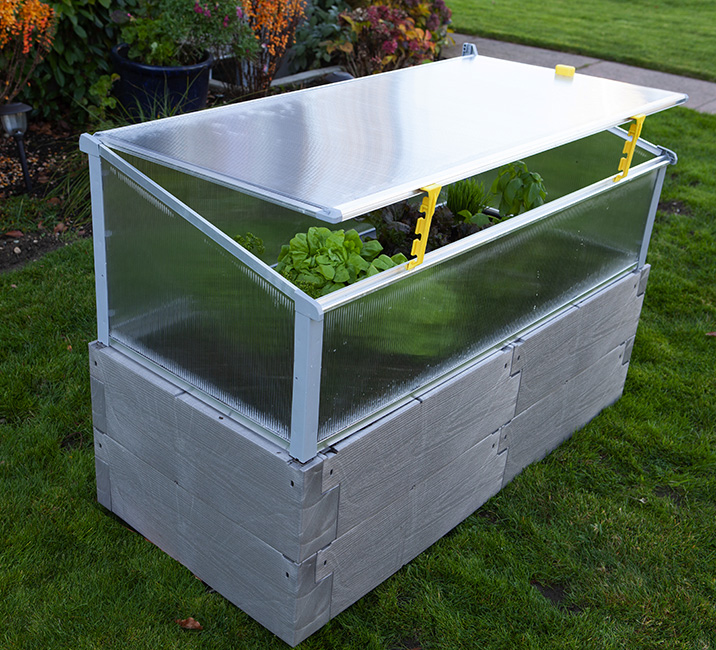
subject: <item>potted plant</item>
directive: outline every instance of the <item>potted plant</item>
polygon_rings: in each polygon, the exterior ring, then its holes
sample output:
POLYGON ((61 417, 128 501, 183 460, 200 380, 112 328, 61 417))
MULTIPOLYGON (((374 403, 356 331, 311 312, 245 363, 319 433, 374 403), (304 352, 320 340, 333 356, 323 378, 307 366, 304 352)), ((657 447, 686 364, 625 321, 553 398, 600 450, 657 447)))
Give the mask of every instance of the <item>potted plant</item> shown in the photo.
POLYGON ((122 26, 120 32, 121 43, 112 49, 112 60, 120 78, 115 91, 120 102, 133 118, 149 117, 158 112, 166 114, 196 110, 205 107, 207 99, 210 69, 217 57, 229 53, 237 61, 253 57, 259 48, 256 39, 245 18, 243 10, 234 2, 223 0, 202 4, 185 0, 147 0, 136 15, 123 12, 115 12, 113 19, 122 26))

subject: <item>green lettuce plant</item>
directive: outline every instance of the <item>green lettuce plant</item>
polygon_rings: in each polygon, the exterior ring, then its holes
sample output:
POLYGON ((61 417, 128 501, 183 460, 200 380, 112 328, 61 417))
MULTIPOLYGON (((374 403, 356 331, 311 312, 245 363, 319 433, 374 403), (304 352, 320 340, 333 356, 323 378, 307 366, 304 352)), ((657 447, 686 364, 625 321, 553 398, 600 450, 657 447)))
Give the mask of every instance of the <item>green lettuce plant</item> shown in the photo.
POLYGON ((382 245, 376 240, 363 241, 355 230, 342 230, 332 231, 324 227, 312 227, 305 233, 297 233, 288 244, 283 245, 278 258, 277 271, 309 295, 316 298, 373 275, 406 262, 407 258, 401 254, 396 254, 392 258, 382 253, 382 245))

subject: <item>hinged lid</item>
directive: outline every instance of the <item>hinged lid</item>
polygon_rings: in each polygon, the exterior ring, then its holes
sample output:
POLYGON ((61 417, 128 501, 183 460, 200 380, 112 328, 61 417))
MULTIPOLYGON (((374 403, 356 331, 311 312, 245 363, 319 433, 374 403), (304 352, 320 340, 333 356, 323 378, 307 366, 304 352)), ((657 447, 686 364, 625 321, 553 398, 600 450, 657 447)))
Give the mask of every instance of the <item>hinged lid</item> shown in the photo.
POLYGON ((166 164, 335 223, 414 195, 419 188, 433 183, 443 185, 598 132, 624 122, 640 112, 646 115, 686 102, 685 94, 648 88, 577 74, 572 77, 556 74, 554 70, 479 56, 467 56, 334 84, 101 132, 96 135, 104 145, 166 164))

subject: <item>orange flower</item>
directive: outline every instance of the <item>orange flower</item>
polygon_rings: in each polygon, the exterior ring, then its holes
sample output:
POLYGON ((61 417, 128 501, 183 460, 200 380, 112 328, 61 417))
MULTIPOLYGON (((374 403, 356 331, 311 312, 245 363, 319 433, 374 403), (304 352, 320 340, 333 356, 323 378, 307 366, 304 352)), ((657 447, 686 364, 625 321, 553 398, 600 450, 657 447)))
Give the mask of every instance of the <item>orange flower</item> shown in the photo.
POLYGON ((51 49, 56 21, 56 15, 54 9, 40 0, 2 0, 0 7, 0 52, 5 62, 0 74, 0 101, 10 102, 27 83, 34 69, 51 49))
POLYGON ((304 14, 304 4, 302 0, 242 0, 245 18, 253 31, 260 45, 258 58, 244 82, 254 92, 263 90, 267 88, 276 72, 284 53, 292 43, 295 30, 304 14))

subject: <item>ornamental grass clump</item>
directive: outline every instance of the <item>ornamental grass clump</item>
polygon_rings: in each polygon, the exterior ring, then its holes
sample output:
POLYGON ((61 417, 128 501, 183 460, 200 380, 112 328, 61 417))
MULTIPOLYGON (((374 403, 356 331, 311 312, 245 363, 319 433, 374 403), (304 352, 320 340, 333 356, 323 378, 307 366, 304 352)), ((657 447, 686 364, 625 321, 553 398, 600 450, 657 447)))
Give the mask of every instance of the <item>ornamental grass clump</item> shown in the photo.
POLYGON ((39 0, 3 0, 0 4, 0 103, 11 103, 28 83, 36 67, 51 50, 56 24, 56 14, 53 8, 39 0))

